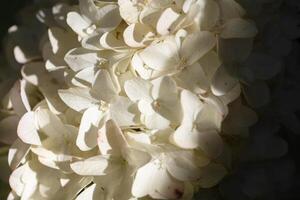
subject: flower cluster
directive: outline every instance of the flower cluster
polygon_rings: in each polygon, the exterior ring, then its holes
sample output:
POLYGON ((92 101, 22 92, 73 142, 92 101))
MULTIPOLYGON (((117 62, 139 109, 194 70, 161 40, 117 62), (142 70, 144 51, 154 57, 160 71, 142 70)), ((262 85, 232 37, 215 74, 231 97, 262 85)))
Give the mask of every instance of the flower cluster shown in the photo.
MULTIPOLYGON (((12 191, 8 199, 85 199, 108 199, 112 200, 147 199, 191 199, 198 188, 212 188, 230 171, 234 144, 233 138, 242 138, 248 136, 248 129, 256 120, 256 114, 245 105, 240 95, 247 77, 241 75, 232 69, 237 63, 244 62, 251 54, 253 39, 257 33, 256 25, 247 18, 245 10, 234 0, 123 0, 115 1, 79 0, 79 5, 72 5, 67 2, 57 3, 53 7, 38 11, 38 18, 47 28, 44 34, 39 34, 40 42, 31 48, 12 43, 13 52, 17 62, 23 65, 21 71, 22 78, 17 81, 6 96, 3 106, 8 111, 3 118, 0 125, 9 130, 6 136, 8 145, 15 139, 8 156, 10 167, 14 170, 9 180, 12 191), (235 46, 236 40, 245 42, 235 46), (16 138, 14 126, 18 126, 16 138)), ((17 27, 12 27, 11 32, 18 32, 17 27)))

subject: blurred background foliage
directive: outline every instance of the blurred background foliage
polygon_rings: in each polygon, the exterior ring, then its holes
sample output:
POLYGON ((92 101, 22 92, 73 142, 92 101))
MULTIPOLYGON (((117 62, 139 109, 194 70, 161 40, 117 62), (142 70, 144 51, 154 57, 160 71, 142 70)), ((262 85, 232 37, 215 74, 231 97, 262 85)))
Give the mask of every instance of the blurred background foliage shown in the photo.
POLYGON ((16 13, 22 8, 26 5, 27 5, 32 1, 30 0, 9 0, 7 3, 0 7, 1 12, 0 13, 0 36, 1 40, 6 35, 7 31, 8 28, 12 25, 16 23, 15 14, 16 13))

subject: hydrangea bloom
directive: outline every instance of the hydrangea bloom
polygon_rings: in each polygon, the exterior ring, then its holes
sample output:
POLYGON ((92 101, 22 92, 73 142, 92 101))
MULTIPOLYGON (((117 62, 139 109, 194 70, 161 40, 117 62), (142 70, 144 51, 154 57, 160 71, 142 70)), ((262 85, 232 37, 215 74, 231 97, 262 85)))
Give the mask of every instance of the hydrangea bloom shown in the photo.
MULTIPOLYGON (((248 107, 240 96, 242 92, 251 106, 258 107, 267 104, 256 97, 259 90, 263 101, 267 99, 269 91, 264 80, 271 78, 280 71, 280 63, 269 56, 252 50, 253 40, 257 33, 257 29, 253 21, 249 19, 244 9, 234 0, 152 0, 148 1, 134 0, 104 1, 94 0, 79 0, 79 6, 66 1, 39 12, 38 18, 49 29, 41 30, 44 34, 38 47, 30 49, 14 47, 15 60, 23 65, 21 70, 22 78, 16 82, 6 97, 4 106, 10 112, 5 114, 0 125, 2 130, 9 130, 2 140, 9 144, 13 143, 8 156, 10 167, 14 170, 9 180, 12 190, 9 199, 110 199, 118 200, 139 199, 192 199, 195 192, 204 188, 210 188, 218 184, 231 169, 231 162, 236 146, 230 139, 247 137, 250 126, 256 121, 256 114, 248 107), (259 68, 259 64, 272 65, 272 69, 259 68)), ((285 151, 285 144, 275 138, 274 143, 285 151)))

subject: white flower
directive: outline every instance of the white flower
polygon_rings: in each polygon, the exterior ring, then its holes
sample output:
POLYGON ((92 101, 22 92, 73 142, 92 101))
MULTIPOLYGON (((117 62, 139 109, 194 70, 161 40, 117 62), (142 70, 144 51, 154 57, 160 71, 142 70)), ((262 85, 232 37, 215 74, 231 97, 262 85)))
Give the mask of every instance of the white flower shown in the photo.
POLYGON ((192 65, 208 52, 215 46, 215 37, 210 32, 204 31, 188 34, 183 31, 178 32, 177 36, 167 38, 163 41, 154 43, 149 46, 143 50, 139 51, 132 61, 132 65, 137 71, 141 77, 146 79, 153 78, 167 74, 171 74, 175 73, 188 66, 192 65), (181 39, 182 35, 184 35, 184 39, 181 39))
POLYGON ((130 99, 138 104, 139 109, 142 114, 142 120, 148 129, 164 129, 171 125, 176 126, 179 122, 181 118, 181 110, 179 106, 179 98, 177 89, 175 81, 171 78, 167 76, 154 80, 150 82, 139 78, 126 81, 124 86, 126 93, 130 99))
POLYGON ((180 147, 186 149, 192 149, 199 148, 206 153, 209 157, 215 157, 219 156, 222 151, 223 142, 221 137, 218 133, 221 127, 221 123, 225 114, 219 111, 220 108, 216 108, 218 101, 213 104, 209 102, 202 103, 198 97, 192 93, 184 89, 181 93, 181 101, 183 112, 183 117, 181 125, 179 126, 171 137, 170 140, 180 147))
MULTIPOLYGON (((79 0, 79 5, 69 6, 63 3, 57 3, 54 7, 38 10, 37 19, 49 28, 42 40, 31 50, 25 41, 18 46, 14 42, 10 43, 16 58, 23 65, 21 72, 23 80, 17 82, 6 96, 1 113, 0 128, 7 132, 0 140, 12 145, 8 157, 10 167, 14 170, 10 179, 12 190, 9 199, 75 199, 79 200, 98 199, 120 200, 139 199, 192 199, 195 192, 201 188, 210 188, 218 184, 230 168, 231 144, 222 138, 247 136, 249 126, 253 124, 256 118, 255 114, 240 102, 241 90, 245 93, 245 98, 254 104, 260 104, 253 91, 257 89, 265 96, 268 92, 260 81, 278 73, 278 66, 269 74, 252 64, 273 63, 271 59, 263 60, 259 53, 251 53, 253 38, 257 32, 253 22, 245 17, 245 10, 234 0, 123 0, 114 1, 79 0), (243 69, 235 73, 230 69, 237 63, 243 65, 243 69), (254 80, 258 84, 242 86, 254 80), (248 77, 248 71, 253 72, 248 77)), ((11 33, 24 31, 12 28, 11 33)), ((24 40, 25 36, 16 38, 24 40)))
POLYGON ((121 199, 128 199, 131 195, 131 187, 135 171, 149 161, 150 157, 147 153, 137 149, 130 147, 126 140, 121 131, 113 121, 109 120, 102 129, 99 130, 98 140, 98 144, 101 154, 101 155, 93 157, 87 159, 82 161, 78 161, 71 164, 71 168, 78 174, 88 176, 95 176, 94 181, 96 183, 96 187, 100 188, 104 191, 106 195, 112 198, 121 199))
POLYGON ((81 39, 92 36, 96 33, 103 33, 114 29, 118 26, 121 21, 121 18, 118 11, 118 6, 113 2, 104 2, 98 7, 93 0, 80 0, 80 12, 76 11, 69 12, 67 16, 67 22, 70 27, 79 35, 81 39))

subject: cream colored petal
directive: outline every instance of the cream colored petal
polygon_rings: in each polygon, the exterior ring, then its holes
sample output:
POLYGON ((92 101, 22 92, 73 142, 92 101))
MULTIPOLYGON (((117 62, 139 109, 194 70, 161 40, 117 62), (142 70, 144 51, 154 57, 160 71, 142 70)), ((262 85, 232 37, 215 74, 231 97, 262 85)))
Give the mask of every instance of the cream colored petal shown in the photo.
POLYGON ((131 101, 127 98, 123 97, 119 97, 110 107, 110 115, 113 120, 117 123, 117 125, 121 127, 126 126, 130 126, 135 124, 135 118, 138 112, 138 111, 136 107, 133 103, 132 101, 131 101))
POLYGON ((211 33, 207 31, 201 31, 189 35, 184 39, 180 50, 180 55, 186 65, 190 65, 196 62, 197 61, 207 53, 214 47, 216 43, 216 39, 214 35, 211 33))
POLYGON ((145 124, 147 128, 152 129, 157 129, 161 130, 166 128, 169 127, 169 126, 171 122, 167 119, 161 115, 157 113, 156 113, 149 115, 145 115, 145 124))
POLYGON ((185 149, 193 149, 198 148, 205 152, 209 157, 215 158, 220 155, 221 152, 223 148, 223 144, 222 139, 218 134, 217 132, 213 130, 199 131, 198 130, 194 128, 191 131, 190 127, 180 126, 174 133, 171 137, 171 141, 175 143, 178 146, 185 149))
POLYGON ((153 198, 164 199, 179 199, 183 194, 183 187, 182 183, 170 176, 166 169, 159 167, 159 160, 153 160, 153 161, 140 168, 137 172, 132 188, 132 193, 134 196, 139 198, 148 195, 153 198))
POLYGON ((124 85, 124 88, 127 95, 132 101, 144 100, 148 101, 152 101, 152 99, 150 95, 150 89, 152 86, 150 82, 142 79, 140 78, 134 78, 134 79, 126 81, 124 85))
POLYGON ((87 21, 77 12, 72 11, 67 14, 67 21, 66 19, 67 24, 71 27, 73 31, 77 33, 79 36, 84 37, 87 35, 86 31, 85 31, 91 24, 91 22, 87 21))
POLYGON ((60 90, 59 89, 58 93, 63 102, 71 108, 79 112, 81 112, 88 108, 93 106, 98 103, 98 100, 95 99, 89 94, 89 90, 85 88, 68 88, 70 89, 60 90))
POLYGON ((134 54, 132 58, 131 63, 132 67, 134 68, 140 77, 147 80, 148 79, 150 79, 153 73, 153 69, 149 68, 146 68, 146 66, 143 61, 140 57, 138 53, 138 52, 134 54))
POLYGON ((198 114, 201 110, 203 108, 203 104, 197 96, 191 92, 187 90, 183 90, 181 93, 181 104, 183 111, 183 124, 187 124, 192 125, 192 124, 195 120, 198 114))
POLYGON ((205 93, 209 88, 209 80, 202 67, 198 62, 197 62, 192 65, 185 68, 179 73, 177 74, 176 79, 179 85, 184 88, 194 92, 194 93, 198 94, 205 93))
POLYGON ((100 39, 100 44, 103 48, 107 49, 116 50, 123 50, 127 48, 128 48, 125 42, 124 41, 122 33, 123 30, 114 30, 116 31, 107 32, 102 35, 100 39))
POLYGON ((43 108, 39 108, 35 111, 35 115, 34 116, 37 129, 37 130, 41 131, 47 136, 53 138, 60 138, 63 136, 64 136, 68 135, 68 131, 64 125, 59 117, 52 113, 49 109, 43 108))
POLYGON ((196 180, 200 178, 202 174, 200 167, 205 166, 210 163, 209 159, 203 156, 197 156, 194 151, 186 151, 182 150, 180 151, 176 151, 169 153, 167 153, 166 162, 167 168, 169 173, 174 177, 179 180, 184 181, 191 181, 196 180))
POLYGON ((114 85, 110 74, 107 70, 102 69, 97 72, 92 88, 90 92, 92 95, 94 97, 100 100, 110 103, 114 102, 118 96, 118 94, 117 90, 114 85))
POLYGON ((164 10, 160 16, 158 21, 156 25, 156 30, 158 34, 163 35, 167 35, 173 32, 176 27, 176 23, 178 23, 179 18, 180 20, 181 15, 175 11, 171 8, 166 8, 168 9, 164 10))
POLYGON ((151 28, 145 24, 137 23, 136 24, 132 24, 130 25, 124 30, 123 35, 124 40, 127 45, 134 48, 138 48, 143 47, 146 45, 147 41, 151 40, 154 35, 154 34, 151 28))
POLYGON ((64 59, 71 69, 76 72, 81 70, 85 68, 92 67, 96 67, 96 65, 100 63, 103 59, 99 57, 98 56, 97 52, 89 50, 82 48, 76 48, 71 50, 66 54, 64 59))
POLYGON ((79 3, 81 11, 82 14, 88 18, 94 23, 98 25, 99 27, 105 31, 109 31, 117 27, 121 21, 122 20, 119 13, 119 9, 117 5, 115 4, 109 4, 98 7, 95 4, 93 0, 80 0, 79 3))
POLYGON ((219 67, 214 76, 212 80, 211 87, 211 89, 214 95, 219 96, 225 95, 227 93, 231 90, 238 84, 238 80, 228 73, 225 67, 224 66, 220 66, 222 67, 219 67))
POLYGON ((79 148, 80 150, 84 151, 88 151, 92 149, 97 146, 98 127, 101 120, 104 120, 105 114, 96 107, 89 107, 84 113, 81 119, 78 135, 76 140, 76 144, 79 148))
POLYGON ((97 156, 86 159, 86 160, 74 162, 70 165, 73 171, 77 174, 84 176, 99 176, 104 175, 106 174, 106 170, 109 166, 110 165, 108 156, 104 156, 106 157, 99 155, 101 156, 97 156))
POLYGON ((176 44, 174 40, 169 40, 156 44, 151 45, 146 48, 146 49, 142 50, 139 54, 140 57, 147 66, 153 69, 160 71, 165 71, 175 69, 178 65, 179 62, 177 45, 176 44))
POLYGON ((209 0, 198 0, 192 7, 191 9, 197 9, 197 13, 196 20, 202 30, 207 30, 214 27, 218 21, 220 17, 220 12, 219 7, 217 2, 209 0))
POLYGON ((35 113, 33 112, 29 112, 22 116, 18 125, 17 132, 20 139, 25 143, 33 145, 41 145, 41 141, 35 122, 35 113))

